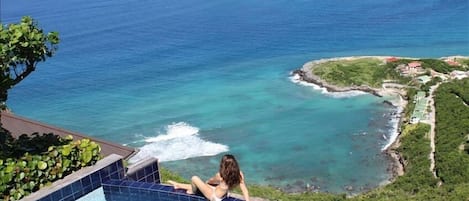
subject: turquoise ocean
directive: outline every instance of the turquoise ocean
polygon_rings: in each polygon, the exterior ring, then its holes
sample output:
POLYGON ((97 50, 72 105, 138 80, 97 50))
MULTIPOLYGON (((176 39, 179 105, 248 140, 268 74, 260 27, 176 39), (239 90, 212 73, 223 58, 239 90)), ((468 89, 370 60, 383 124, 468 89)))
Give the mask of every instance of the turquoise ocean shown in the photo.
POLYGON ((8 106, 16 114, 99 138, 137 148, 142 151, 130 161, 135 161, 147 155, 159 158, 162 165, 187 177, 199 175, 206 179, 217 171, 220 156, 229 152, 237 156, 249 184, 270 185, 292 191, 302 191, 306 185, 319 186, 321 191, 344 192, 344 186, 352 185, 355 192, 375 187, 390 178, 388 170, 390 161, 382 151, 392 134, 395 122, 390 115, 396 108, 384 105, 382 98, 360 93, 332 94, 291 80, 290 73, 310 60, 343 56, 368 55, 384 55, 438 58, 453 55, 469 55, 469 2, 465 0, 371 0, 353 1, 331 0, 326 1, 288 0, 261 1, 255 0, 236 1, 230 0, 210 1, 194 0, 180 1, 158 0, 45 0, 37 1, 15 0, 1 0, 0 17, 2 23, 18 22, 23 15, 32 15, 46 31, 59 31, 62 40, 56 55, 44 63, 40 63, 36 71, 9 92, 8 106))

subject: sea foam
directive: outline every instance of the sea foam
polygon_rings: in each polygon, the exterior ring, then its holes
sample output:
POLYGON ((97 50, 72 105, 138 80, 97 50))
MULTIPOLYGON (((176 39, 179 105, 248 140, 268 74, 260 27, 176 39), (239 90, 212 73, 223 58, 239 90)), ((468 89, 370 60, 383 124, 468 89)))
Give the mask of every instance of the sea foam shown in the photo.
POLYGON ((362 91, 354 90, 343 92, 329 92, 326 87, 322 87, 313 83, 311 83, 304 81, 300 79, 301 77, 297 74, 293 74, 293 75, 289 77, 290 81, 291 81, 296 84, 304 86, 312 87, 315 90, 319 91, 323 94, 334 98, 348 98, 363 95, 367 94, 367 93, 362 91))
POLYGON ((390 123, 392 126, 389 132, 390 134, 389 139, 388 137, 387 143, 383 146, 381 150, 383 151, 389 148, 396 140, 399 134, 398 127, 399 129, 400 114, 402 113, 403 109, 402 107, 397 107, 397 110, 395 114, 399 116, 393 116, 390 122, 390 123))
POLYGON ((151 156, 158 158, 160 162, 179 160, 202 156, 211 156, 228 151, 229 147, 225 145, 207 141, 204 140, 199 137, 199 128, 190 125, 184 122, 177 123, 174 123, 166 127, 166 133, 153 137, 146 138, 145 141, 147 144, 139 148, 139 152, 129 160, 130 163, 134 163, 151 156))

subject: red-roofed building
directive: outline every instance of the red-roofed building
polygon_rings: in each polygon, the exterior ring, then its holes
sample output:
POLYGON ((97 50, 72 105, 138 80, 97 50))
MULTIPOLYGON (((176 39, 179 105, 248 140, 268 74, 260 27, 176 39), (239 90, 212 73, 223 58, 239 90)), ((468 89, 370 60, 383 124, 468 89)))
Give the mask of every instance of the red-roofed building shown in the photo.
POLYGON ((400 71, 401 75, 406 76, 412 76, 419 75, 425 73, 425 69, 422 68, 422 66, 421 62, 417 61, 414 61, 407 64, 408 65, 404 64, 399 65, 396 69, 400 71))
POLYGON ((421 63, 417 61, 414 61, 408 64, 409 69, 410 68, 420 68, 421 67, 421 63))
POLYGON ((389 63, 398 61, 399 59, 395 57, 390 57, 386 59, 386 62, 389 63))
POLYGON ((450 65, 453 66, 459 66, 460 64, 458 62, 454 61, 447 60, 446 62, 450 65))

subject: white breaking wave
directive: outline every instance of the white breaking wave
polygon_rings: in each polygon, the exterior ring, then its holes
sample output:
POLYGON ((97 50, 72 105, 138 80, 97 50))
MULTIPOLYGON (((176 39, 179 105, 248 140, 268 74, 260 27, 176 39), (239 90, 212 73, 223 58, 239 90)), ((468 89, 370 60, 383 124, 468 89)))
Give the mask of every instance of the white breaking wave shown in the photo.
POLYGON ((341 92, 329 92, 325 95, 328 95, 335 98, 347 98, 352 97, 359 96, 367 94, 366 92, 355 90, 351 90, 353 91, 341 92))
MULTIPOLYGON (((394 143, 398 136, 399 132, 398 132, 400 117, 398 116, 394 117, 393 116, 389 124, 392 124, 392 128, 390 130, 391 136, 390 134, 389 140, 388 140, 386 145, 381 149, 383 151, 387 149, 394 143)), ((398 107, 396 113, 396 114, 400 115, 402 113, 403 109, 402 107, 398 107)))
POLYGON ((311 87, 315 90, 317 90, 321 92, 321 93, 334 98, 346 98, 358 96, 367 94, 366 92, 355 90, 343 92, 329 92, 326 88, 312 83, 306 82, 301 80, 299 75, 297 74, 294 74, 288 78, 294 83, 297 84, 304 86, 308 86, 311 87))
POLYGON ((147 144, 139 148, 139 152, 129 160, 130 163, 134 163, 151 156, 158 158, 160 162, 180 160, 190 158, 202 156, 211 156, 228 151, 229 147, 225 145, 207 141, 204 140, 199 137, 199 128, 190 125, 184 122, 179 122, 167 126, 165 134, 161 134, 155 137, 146 138, 145 141, 147 144))
POLYGON ((312 87, 312 88, 316 90, 320 90, 322 94, 323 93, 329 93, 326 88, 320 86, 315 84, 303 81, 299 78, 301 78, 300 75, 296 74, 294 74, 288 78, 294 83, 297 84, 304 86, 312 87))

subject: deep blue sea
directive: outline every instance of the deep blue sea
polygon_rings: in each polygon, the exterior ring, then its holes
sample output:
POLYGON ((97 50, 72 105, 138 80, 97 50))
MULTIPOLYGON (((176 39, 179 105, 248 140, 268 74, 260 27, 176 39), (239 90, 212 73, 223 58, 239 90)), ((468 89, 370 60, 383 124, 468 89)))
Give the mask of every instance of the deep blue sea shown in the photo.
POLYGON ((333 0, 322 1, 290 0, 261 1, 255 0, 220 0, 216 1, 196 0, 177 1, 169 0, 1 0, 0 17, 3 23, 18 22, 23 15, 32 15, 46 31, 58 31, 62 37, 57 55, 38 65, 36 71, 12 89, 7 103, 14 113, 57 126, 140 149, 141 153, 133 161, 148 155, 160 158, 161 164, 187 177, 194 174, 207 178, 217 171, 220 156, 228 152, 236 155, 249 184, 271 185, 291 190, 302 190, 307 185, 319 186, 322 191, 344 192, 344 186, 352 185, 355 191, 375 187, 390 177, 387 169, 390 162, 381 151, 391 133, 392 123, 389 115, 394 109, 382 103, 383 99, 369 95, 331 94, 292 82, 289 73, 310 60, 342 56, 369 55, 386 55, 420 57, 439 57, 453 55, 469 55, 469 0, 369 0, 355 1, 333 0))

